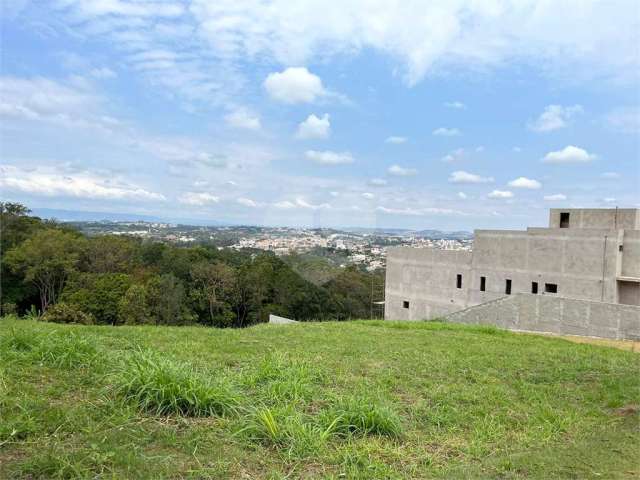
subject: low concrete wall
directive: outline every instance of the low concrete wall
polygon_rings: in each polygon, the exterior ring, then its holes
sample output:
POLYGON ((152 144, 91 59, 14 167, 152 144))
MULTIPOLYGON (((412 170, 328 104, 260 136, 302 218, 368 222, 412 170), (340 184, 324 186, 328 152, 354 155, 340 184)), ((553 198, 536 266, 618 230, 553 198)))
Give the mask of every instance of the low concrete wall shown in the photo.
POLYGON ((640 307, 636 306, 587 301, 547 295, 516 294, 471 307, 445 316, 445 320, 458 323, 489 324, 511 330, 516 330, 619 339, 640 340, 640 307))

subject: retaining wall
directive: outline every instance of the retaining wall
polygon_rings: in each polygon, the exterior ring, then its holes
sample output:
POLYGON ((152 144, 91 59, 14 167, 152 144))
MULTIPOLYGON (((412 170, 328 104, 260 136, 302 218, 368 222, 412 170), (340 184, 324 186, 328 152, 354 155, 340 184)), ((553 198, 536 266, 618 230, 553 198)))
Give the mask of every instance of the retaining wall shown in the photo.
POLYGON ((517 294, 507 296, 446 315, 445 320, 458 323, 489 324, 511 330, 516 330, 619 339, 640 340, 640 307, 636 306, 579 300, 547 295, 517 294))

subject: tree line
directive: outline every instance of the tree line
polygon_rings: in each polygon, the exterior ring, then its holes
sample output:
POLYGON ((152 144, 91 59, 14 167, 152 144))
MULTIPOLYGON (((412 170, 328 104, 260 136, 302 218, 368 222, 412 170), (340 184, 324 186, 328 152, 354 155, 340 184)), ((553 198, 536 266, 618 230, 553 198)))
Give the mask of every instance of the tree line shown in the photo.
POLYGON ((380 276, 382 272, 370 273, 352 266, 344 268, 321 285, 306 280, 280 258, 270 252, 236 251, 211 245, 183 246, 125 236, 105 235, 89 237, 69 226, 31 216, 28 208, 19 203, 0 202, 0 238, 1 268, 0 315, 31 313, 52 321, 106 324, 110 325, 135 324, 179 325, 200 324, 218 327, 243 327, 267 321, 269 313, 302 320, 344 320, 370 317, 372 275, 380 276))

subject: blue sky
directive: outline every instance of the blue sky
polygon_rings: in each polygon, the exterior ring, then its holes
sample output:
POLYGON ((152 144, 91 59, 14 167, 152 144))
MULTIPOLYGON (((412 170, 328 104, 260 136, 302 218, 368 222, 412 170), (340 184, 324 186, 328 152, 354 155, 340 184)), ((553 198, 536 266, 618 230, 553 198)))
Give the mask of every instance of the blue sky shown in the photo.
POLYGON ((393 227, 459 229, 545 225, 548 207, 640 207, 640 4, 634 1, 459 1, 325 0, 219 1, 53 0, 45 2, 2 0, 2 65, 0 79, 1 198, 25 202, 30 206, 106 212, 132 212, 168 217, 270 225, 393 227))

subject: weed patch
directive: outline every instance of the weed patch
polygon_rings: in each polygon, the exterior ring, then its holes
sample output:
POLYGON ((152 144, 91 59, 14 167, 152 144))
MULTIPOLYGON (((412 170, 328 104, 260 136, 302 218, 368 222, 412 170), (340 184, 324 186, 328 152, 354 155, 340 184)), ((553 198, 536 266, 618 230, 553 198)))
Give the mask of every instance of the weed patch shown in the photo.
POLYGON ((126 401, 135 405, 141 409, 156 415, 213 416, 221 416, 234 412, 239 402, 239 396, 224 379, 212 379, 184 364, 144 352, 139 352, 132 355, 112 378, 117 394, 126 401))
POLYGON ((371 399, 364 397, 349 397, 336 401, 333 405, 321 413, 322 424, 334 434, 343 436, 352 435, 377 435, 398 438, 402 432, 400 417, 388 406, 379 404, 371 399))

